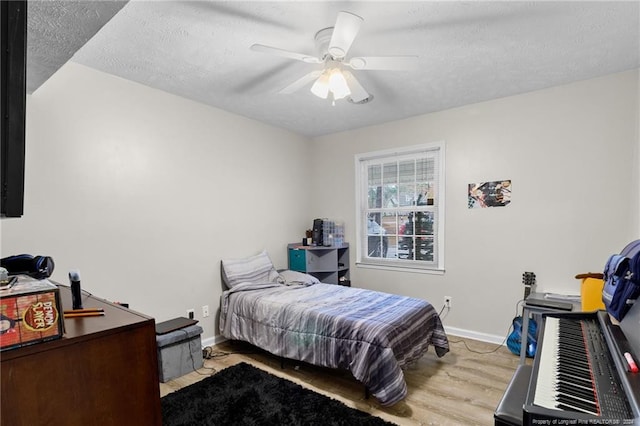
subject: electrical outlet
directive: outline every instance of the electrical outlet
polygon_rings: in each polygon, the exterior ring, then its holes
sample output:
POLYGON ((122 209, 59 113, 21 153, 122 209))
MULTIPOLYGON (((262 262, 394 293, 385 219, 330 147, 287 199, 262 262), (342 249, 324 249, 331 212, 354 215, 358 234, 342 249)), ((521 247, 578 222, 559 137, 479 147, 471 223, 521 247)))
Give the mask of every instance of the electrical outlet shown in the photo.
POLYGON ((450 309, 452 306, 452 297, 450 296, 444 296, 444 304, 446 308, 450 309))
POLYGON ((194 319, 195 312, 194 309, 188 309, 187 311, 187 315, 189 319, 194 319))
POLYGON ((202 313, 203 317, 208 317, 209 315, 209 306, 207 305, 203 305, 202 308, 202 313))

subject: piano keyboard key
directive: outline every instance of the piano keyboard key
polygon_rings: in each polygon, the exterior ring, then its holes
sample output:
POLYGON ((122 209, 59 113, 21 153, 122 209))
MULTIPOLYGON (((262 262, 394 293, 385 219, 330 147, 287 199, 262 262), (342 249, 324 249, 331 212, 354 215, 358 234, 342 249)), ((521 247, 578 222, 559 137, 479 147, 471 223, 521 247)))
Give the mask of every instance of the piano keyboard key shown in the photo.
POLYGON ((534 404, 551 409, 571 410, 595 415, 599 415, 600 410, 596 396, 588 355, 585 346, 583 330, 579 323, 548 316, 545 323, 543 344, 538 354, 539 360, 538 381, 534 398, 534 404))
POLYGON ((609 323, 609 317, 602 311, 592 313, 570 314, 558 314, 545 316, 544 327, 540 327, 538 351, 534 360, 529 392, 523 408, 523 424, 549 424, 549 420, 559 419, 572 420, 574 425, 576 421, 592 424, 640 424, 640 387, 627 381, 630 374, 615 358, 620 356, 619 344, 624 346, 627 338, 609 323), (606 423, 611 420, 619 423, 606 423))

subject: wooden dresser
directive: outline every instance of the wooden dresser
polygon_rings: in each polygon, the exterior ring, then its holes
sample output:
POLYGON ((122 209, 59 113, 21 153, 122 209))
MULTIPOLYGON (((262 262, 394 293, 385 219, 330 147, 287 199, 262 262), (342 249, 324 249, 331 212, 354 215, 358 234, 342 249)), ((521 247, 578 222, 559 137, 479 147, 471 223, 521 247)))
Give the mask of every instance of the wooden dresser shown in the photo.
MULTIPOLYGON (((65 336, 57 340, 11 350, 0 353, 0 424, 4 426, 37 425, 161 425, 159 382, 154 319, 93 296, 84 295, 83 308, 104 308, 105 316, 65 319, 65 336)), ((69 310, 72 306, 70 290, 64 286, 59 286, 63 307, 69 310)))

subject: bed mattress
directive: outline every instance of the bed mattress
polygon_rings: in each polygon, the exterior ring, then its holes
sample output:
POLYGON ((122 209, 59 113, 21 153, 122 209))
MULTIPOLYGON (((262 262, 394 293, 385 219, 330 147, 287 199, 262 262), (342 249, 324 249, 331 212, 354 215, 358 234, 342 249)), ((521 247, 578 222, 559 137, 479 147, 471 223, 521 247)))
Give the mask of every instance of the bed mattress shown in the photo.
POLYGON ((221 303, 220 330, 223 336, 229 339, 246 341, 275 355, 326 367, 347 369, 384 405, 391 405, 405 398, 407 391, 402 368, 424 355, 430 346, 434 346, 437 355, 442 356, 449 351, 448 341, 437 311, 427 302, 419 299, 356 288, 328 284, 294 285, 243 283, 223 292, 221 303))

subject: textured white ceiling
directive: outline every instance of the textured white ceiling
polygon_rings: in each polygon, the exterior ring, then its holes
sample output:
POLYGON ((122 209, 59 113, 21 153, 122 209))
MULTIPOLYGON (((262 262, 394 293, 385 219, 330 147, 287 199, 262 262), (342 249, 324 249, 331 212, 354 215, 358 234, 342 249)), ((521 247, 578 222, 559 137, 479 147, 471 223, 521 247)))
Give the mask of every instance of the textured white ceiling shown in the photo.
POLYGON ((28 66, 27 79, 27 92, 31 93, 39 87, 64 64, 106 23, 125 5, 127 1, 94 1, 90 2, 64 1, 40 1, 28 1, 28 43, 27 62, 28 66))
POLYGON ((616 2, 512 2, 354 1, 350 2, 132 1, 123 6, 114 2, 47 2, 29 10, 29 52, 39 52, 28 59, 28 74, 43 63, 65 62, 68 58, 51 60, 61 50, 74 53, 72 61, 155 88, 309 136, 316 136, 380 123, 581 80, 640 67, 640 3, 636 1, 616 2), (301 53, 315 54, 314 34, 322 28, 333 26, 339 10, 353 12, 365 20, 348 56, 418 55, 420 64, 417 71, 352 71, 375 100, 361 106, 338 100, 335 105, 312 95, 307 87, 287 96, 276 92, 319 66, 256 52, 248 49, 255 42, 301 53), (81 38, 98 31, 85 45, 81 38), (45 37, 36 30, 46 28, 45 37), (71 18, 72 24, 60 23, 71 18))

